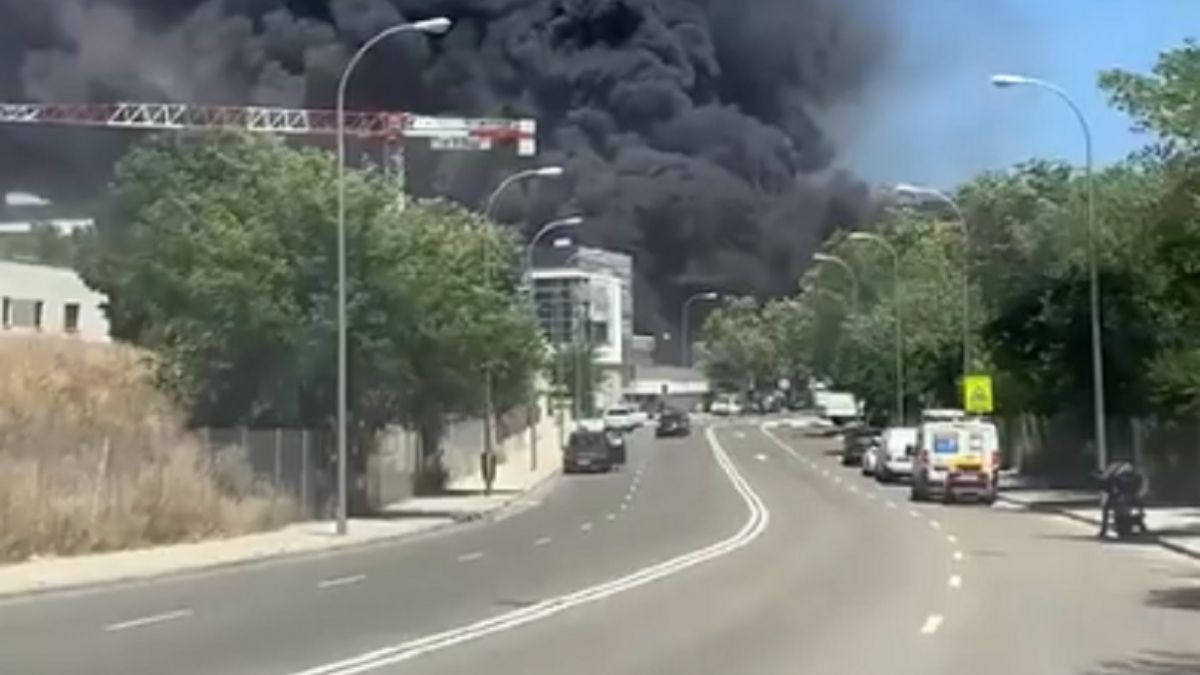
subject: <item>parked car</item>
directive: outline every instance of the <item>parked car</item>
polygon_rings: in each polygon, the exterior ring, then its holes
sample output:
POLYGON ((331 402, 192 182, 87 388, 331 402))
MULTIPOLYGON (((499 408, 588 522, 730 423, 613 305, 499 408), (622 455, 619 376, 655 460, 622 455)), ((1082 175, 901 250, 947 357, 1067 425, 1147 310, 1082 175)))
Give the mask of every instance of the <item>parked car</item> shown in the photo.
POLYGON ((913 468, 913 457, 908 454, 908 448, 917 446, 918 429, 914 427, 891 427, 884 431, 878 448, 876 452, 878 459, 874 472, 875 477, 879 482, 884 483, 911 479, 913 468))
POLYGON ((878 441, 879 430, 871 427, 862 426, 848 429, 843 433, 842 465, 847 466, 853 466, 860 465, 866 452, 872 448, 878 441))
POLYGON ((921 425, 916 443, 911 452, 915 459, 910 497, 914 501, 923 501, 939 495, 947 504, 965 496, 975 497, 989 504, 996 499, 1000 459, 997 428, 994 424, 982 420, 964 419, 963 420, 927 422, 921 425))
POLYGON ((686 436, 690 434, 690 422, 688 414, 684 411, 676 409, 668 408, 659 415, 658 422, 655 433, 656 437, 686 436))

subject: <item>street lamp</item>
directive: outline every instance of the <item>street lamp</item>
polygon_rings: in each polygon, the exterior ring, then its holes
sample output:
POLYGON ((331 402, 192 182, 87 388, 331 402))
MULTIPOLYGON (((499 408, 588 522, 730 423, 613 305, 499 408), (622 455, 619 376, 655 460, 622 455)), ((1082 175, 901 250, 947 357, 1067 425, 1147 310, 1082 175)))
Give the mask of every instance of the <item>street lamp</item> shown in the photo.
POLYGON ((565 172, 564 167, 552 165, 524 170, 511 174, 501 181, 499 185, 493 190, 485 204, 484 214, 489 220, 493 218, 494 207, 498 198, 506 189, 520 181, 538 178, 557 178, 563 176, 565 172))
POLYGON ((934 188, 903 183, 893 186, 893 192, 899 196, 914 200, 931 200, 938 201, 948 206, 953 212, 962 232, 963 242, 962 299, 962 373, 964 378, 970 373, 970 292, 969 288, 970 278, 970 236, 968 222, 959 204, 949 195, 934 188))
POLYGON ((1093 172, 1093 142, 1090 127, 1082 111, 1072 98, 1058 85, 1036 78, 1011 74, 995 74, 990 79, 991 83, 998 88, 1007 88, 1017 86, 1030 86, 1047 90, 1066 103, 1076 118, 1082 131, 1085 145, 1085 178, 1087 186, 1087 243, 1088 253, 1092 375, 1093 379, 1094 431, 1097 448, 1097 461, 1101 470, 1106 468, 1108 455, 1105 422, 1105 394, 1102 349, 1100 292, 1097 258, 1097 240, 1095 220, 1095 186, 1093 172))
POLYGON ((876 234, 864 232, 851 232, 848 237, 848 241, 861 242, 872 242, 884 248, 891 256, 893 263, 893 294, 895 337, 896 422, 897 425, 904 425, 904 372, 903 361, 904 357, 902 324, 900 298, 900 290, 899 255, 893 246, 884 238, 876 234))
POLYGON ((531 239, 526 248, 525 263, 525 268, 524 272, 526 277, 530 276, 533 265, 533 255, 536 247, 540 239, 547 234, 557 229, 564 228, 573 228, 582 225, 585 220, 579 216, 571 216, 551 221, 542 226, 531 239))
MULTIPOLYGON (((493 477, 491 473, 495 458, 492 435, 492 395, 491 364, 484 364, 484 418, 483 422, 484 448, 481 459, 483 464, 483 472, 485 484, 485 493, 490 494, 493 477)), ((560 177, 566 172, 562 166, 552 166, 537 167, 516 172, 504 178, 489 196, 485 204, 484 213, 485 219, 492 221, 495 204, 505 190, 521 181, 531 179, 560 177)), ((487 273, 489 261, 484 260, 484 272, 487 273)), ((485 248, 485 255, 491 249, 485 248)))
POLYGON ((689 320, 688 315, 690 306, 693 302, 702 300, 709 301, 714 301, 720 298, 720 294, 714 291, 707 291, 697 293, 686 299, 682 306, 681 317, 681 364, 685 367, 690 367, 689 331, 689 320))
POLYGON ((434 35, 446 33, 453 24, 449 18, 440 17, 425 20, 394 25, 381 31, 362 45, 346 64, 338 84, 336 106, 337 138, 337 325, 337 440, 338 464, 337 533, 344 536, 348 531, 347 520, 348 503, 347 464, 347 309, 345 195, 345 99, 349 79, 354 69, 369 50, 386 38, 404 32, 418 32, 434 35))
POLYGON ((851 283, 852 288, 851 299, 855 312, 857 309, 859 294, 859 286, 857 277, 852 267, 846 261, 839 257, 821 252, 817 252, 813 254, 813 259, 819 263, 825 263, 837 265, 845 271, 851 283))

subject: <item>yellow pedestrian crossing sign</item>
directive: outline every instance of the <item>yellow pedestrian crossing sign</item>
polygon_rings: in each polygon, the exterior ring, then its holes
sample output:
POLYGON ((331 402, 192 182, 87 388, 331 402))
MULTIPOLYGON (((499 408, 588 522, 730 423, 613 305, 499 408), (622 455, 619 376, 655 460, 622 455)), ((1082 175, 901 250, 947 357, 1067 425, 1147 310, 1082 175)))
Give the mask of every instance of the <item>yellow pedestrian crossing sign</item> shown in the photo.
POLYGON ((994 407, 992 379, 990 375, 977 374, 964 377, 964 408, 967 412, 984 414, 992 412, 994 407))

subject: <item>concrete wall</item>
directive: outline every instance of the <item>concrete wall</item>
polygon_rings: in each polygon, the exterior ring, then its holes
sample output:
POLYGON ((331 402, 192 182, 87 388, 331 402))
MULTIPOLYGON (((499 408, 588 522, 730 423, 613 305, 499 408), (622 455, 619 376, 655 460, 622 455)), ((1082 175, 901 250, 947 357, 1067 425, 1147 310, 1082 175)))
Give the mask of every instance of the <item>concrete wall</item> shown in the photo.
POLYGON ((0 299, 8 299, 9 315, 1 317, 0 332, 25 333, 37 333, 49 335, 68 335, 65 324, 66 305, 75 303, 79 308, 77 329, 72 336, 91 341, 109 341, 109 324, 101 308, 107 298, 87 287, 73 270, 54 267, 11 262, 0 262, 0 299), (41 319, 39 328, 12 325, 18 317, 31 302, 41 302, 41 319))

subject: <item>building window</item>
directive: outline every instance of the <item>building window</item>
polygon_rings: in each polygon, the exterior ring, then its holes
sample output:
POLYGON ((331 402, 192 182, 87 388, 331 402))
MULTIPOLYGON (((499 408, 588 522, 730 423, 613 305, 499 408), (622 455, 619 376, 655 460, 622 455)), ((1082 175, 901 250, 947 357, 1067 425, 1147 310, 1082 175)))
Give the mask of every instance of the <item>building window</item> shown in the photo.
POLYGON ((5 327, 38 330, 42 327, 43 308, 44 302, 36 300, 5 298, 5 327))
POLYGON ((64 331, 68 333, 74 333, 78 332, 79 326, 79 321, 80 305, 77 303, 66 303, 64 307, 64 331))

